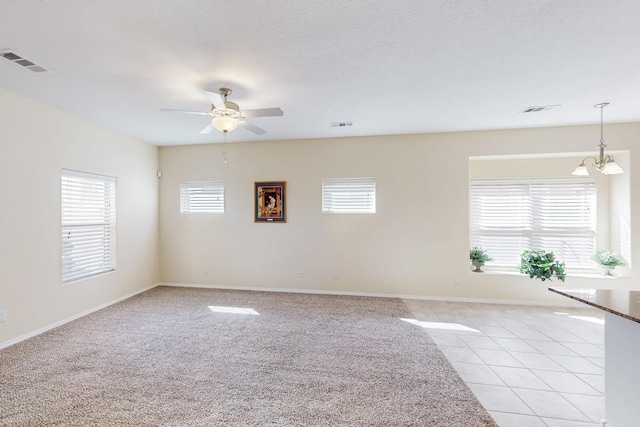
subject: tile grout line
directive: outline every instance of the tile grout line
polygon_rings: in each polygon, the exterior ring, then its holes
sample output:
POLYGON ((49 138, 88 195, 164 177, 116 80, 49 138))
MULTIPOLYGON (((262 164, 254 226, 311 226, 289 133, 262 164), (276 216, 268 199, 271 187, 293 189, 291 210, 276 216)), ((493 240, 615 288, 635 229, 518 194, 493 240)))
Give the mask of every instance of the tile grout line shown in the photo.
MULTIPOLYGON (((490 412, 510 414, 521 416, 538 418, 541 423, 547 425, 542 418, 573 421, 596 425, 592 418, 566 398, 563 394, 596 398, 601 398, 605 395, 595 387, 597 383, 589 383, 577 374, 594 376, 594 381, 603 374, 587 372, 576 372, 565 365, 569 360, 561 363, 554 359, 552 354, 537 347, 532 341, 539 341, 559 345, 572 355, 554 355, 558 357, 569 357, 587 362, 595 367, 602 369, 602 365, 596 362, 571 348, 571 344, 585 345, 587 351, 591 346, 602 349, 602 339, 598 338, 604 332, 597 328, 588 328, 584 325, 579 329, 590 335, 592 340, 585 340, 568 329, 574 328, 573 322, 561 322, 558 333, 546 334, 536 327, 543 321, 554 320, 554 316, 548 316, 545 306, 540 308, 544 311, 541 316, 535 316, 531 309, 527 311, 528 317, 523 320, 512 319, 519 313, 504 313, 496 318, 492 318, 490 314, 477 309, 473 312, 451 310, 445 314, 439 306, 439 312, 432 311, 426 314, 427 318, 436 316, 440 322, 458 323, 467 323, 476 330, 478 334, 459 334, 452 332, 433 334, 427 330, 430 336, 437 336, 434 340, 451 364, 457 363, 472 365, 481 365, 490 369, 502 385, 471 381, 464 381, 469 384, 507 388, 517 397, 518 401, 531 411, 533 415, 514 412, 491 410, 490 412), (588 421, 538 415, 528 403, 513 390, 527 390, 552 393, 562 398, 562 401, 588 421), (535 388, 509 386, 491 367, 520 369, 529 372, 550 390, 542 390, 535 388), (582 392, 567 391, 561 392, 534 371, 543 372, 554 372, 569 374, 571 379, 579 382, 578 390, 582 387, 592 390, 597 394, 582 392), (513 353, 542 356, 557 365, 562 371, 545 367, 531 368, 529 363, 525 363, 513 353), (520 365, 518 367, 511 364, 489 364, 485 360, 492 351, 501 352, 496 354, 507 355, 520 365), (476 361, 456 360, 451 351, 443 350, 443 347, 454 348, 464 348, 476 356, 480 363, 476 361), (499 342, 495 342, 495 338, 517 340, 525 345, 525 350, 509 349, 499 342), (490 336, 485 333, 482 326, 488 328, 500 328, 512 334, 515 338, 508 336, 490 336), (565 336, 572 341, 559 340, 550 335, 559 336, 565 336), (501 326, 478 325, 478 321, 496 324, 501 326), (456 344, 445 344, 447 339, 456 344), (486 320, 477 320, 473 317, 481 317, 486 320), (519 321, 526 326, 517 326, 519 321), (481 338, 474 343, 474 338, 481 338), (531 329, 530 333, 523 328, 531 329), (444 336, 449 338, 437 339, 444 336), (485 358, 480 357, 484 352, 485 358), (456 337, 457 341, 450 338, 456 337)), ((592 316, 592 312, 575 312, 576 313, 592 316)), ((596 353, 591 359, 603 359, 596 353)), ((420 307, 416 306, 410 312, 420 311, 420 307)))

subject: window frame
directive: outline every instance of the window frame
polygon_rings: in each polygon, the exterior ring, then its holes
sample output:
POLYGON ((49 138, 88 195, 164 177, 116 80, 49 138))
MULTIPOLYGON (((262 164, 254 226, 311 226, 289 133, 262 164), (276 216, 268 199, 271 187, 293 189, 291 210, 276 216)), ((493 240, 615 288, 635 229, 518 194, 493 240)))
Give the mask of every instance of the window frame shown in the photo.
POLYGON ((190 181, 180 183, 180 189, 179 193, 180 203, 180 213, 188 215, 195 214, 214 214, 212 215, 224 214, 225 210, 225 189, 223 181, 190 181), (195 191, 201 191, 199 201, 193 204, 194 197, 190 194, 190 190, 195 191), (220 200, 212 200, 217 197, 220 200))
POLYGON ((61 280, 64 285, 84 279, 115 271, 116 266, 117 214, 116 205, 117 193, 117 181, 115 177, 65 169, 61 170, 61 196, 61 280))
POLYGON ((470 179, 469 196, 469 227, 470 247, 480 246, 496 259, 486 264, 490 269, 508 271, 517 269, 519 265, 519 254, 525 249, 541 249, 553 251, 558 259, 566 262, 568 271, 576 273, 594 273, 598 268, 591 258, 597 247, 597 212, 598 208, 596 179, 592 177, 578 178, 492 179, 470 179), (475 190, 481 187, 488 189, 501 187, 511 196, 505 196, 505 200, 501 202, 498 198, 479 207, 479 195, 475 190), (489 242, 505 239, 498 244, 508 248, 511 244, 512 250, 499 248, 489 242), (481 208, 487 212, 486 218, 481 218, 481 208), (519 213, 520 217, 514 217, 512 213, 519 213), (522 202, 517 201, 518 196, 522 198, 522 202), (481 221, 485 223, 482 229, 481 221), (510 262, 506 262, 507 256, 510 262))
POLYGON ((375 214, 377 209, 376 206, 376 177, 359 177, 355 178, 322 178, 322 214, 375 214))

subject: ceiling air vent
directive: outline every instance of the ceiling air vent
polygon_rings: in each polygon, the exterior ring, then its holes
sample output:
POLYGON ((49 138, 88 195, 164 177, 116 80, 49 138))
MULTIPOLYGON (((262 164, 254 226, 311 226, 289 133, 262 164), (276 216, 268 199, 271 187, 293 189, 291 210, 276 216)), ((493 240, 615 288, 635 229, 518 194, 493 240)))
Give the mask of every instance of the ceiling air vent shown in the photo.
POLYGON ((18 55, 10 50, 0 50, 0 56, 34 72, 43 72, 47 71, 46 69, 18 55))
POLYGON ((331 122, 330 125, 330 127, 348 127, 353 126, 353 123, 355 122, 331 122))
POLYGON ((534 113, 538 112, 547 111, 556 107, 560 107, 560 104, 555 104, 555 105, 535 106, 528 107, 521 111, 521 113, 534 113))

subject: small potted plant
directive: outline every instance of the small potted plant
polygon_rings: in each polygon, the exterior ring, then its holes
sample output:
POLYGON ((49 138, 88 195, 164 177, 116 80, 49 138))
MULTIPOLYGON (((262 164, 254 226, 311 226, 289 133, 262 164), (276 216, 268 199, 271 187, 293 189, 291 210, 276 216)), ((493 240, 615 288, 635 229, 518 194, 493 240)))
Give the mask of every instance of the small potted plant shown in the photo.
POLYGON ((559 280, 564 282, 566 275, 564 269, 565 265, 563 261, 556 260, 553 252, 549 252, 542 250, 525 250, 521 255, 520 272, 529 275, 530 278, 536 278, 542 281, 549 280, 551 281, 554 275, 559 280))
POLYGON ((486 251, 479 247, 474 247, 469 252, 470 256, 470 260, 475 269, 471 271, 478 273, 482 273, 484 272, 481 268, 485 263, 493 260, 486 251))
POLYGON ((625 264, 620 254, 602 249, 604 250, 597 250, 594 255, 593 260, 604 269, 603 276, 614 276, 611 272, 616 266, 621 266, 625 264))

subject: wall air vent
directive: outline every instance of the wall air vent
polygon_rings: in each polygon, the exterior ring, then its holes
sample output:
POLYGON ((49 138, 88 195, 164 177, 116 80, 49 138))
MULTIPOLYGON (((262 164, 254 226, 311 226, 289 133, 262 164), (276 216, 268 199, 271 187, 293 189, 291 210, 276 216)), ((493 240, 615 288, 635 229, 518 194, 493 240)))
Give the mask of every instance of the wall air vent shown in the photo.
POLYGON ((521 113, 532 113, 546 111, 560 106, 560 104, 556 104, 554 105, 534 106, 528 107, 521 111, 521 113))
POLYGON ((12 51, 7 49, 8 50, 0 50, 0 56, 34 72, 43 72, 47 71, 46 69, 18 55, 12 51))
POLYGON ((355 122, 331 122, 330 125, 330 127, 348 127, 353 126, 353 123, 355 122))

